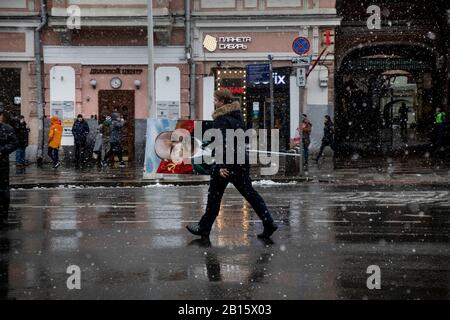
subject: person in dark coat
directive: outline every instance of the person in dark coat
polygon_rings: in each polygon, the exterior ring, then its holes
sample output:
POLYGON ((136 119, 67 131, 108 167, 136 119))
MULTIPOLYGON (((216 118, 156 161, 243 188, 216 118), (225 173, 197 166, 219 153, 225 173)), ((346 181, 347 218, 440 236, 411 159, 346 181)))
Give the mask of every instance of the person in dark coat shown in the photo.
POLYGON ((87 138, 90 131, 89 126, 81 114, 79 114, 76 121, 73 126, 72 131, 74 137, 75 147, 75 159, 76 167, 79 167, 80 165, 84 166, 86 161, 85 153, 87 145, 87 138))
POLYGON ((26 162, 25 155, 26 157, 26 148, 28 147, 29 141, 29 134, 30 130, 27 125, 27 124, 23 115, 21 115, 14 124, 14 128, 19 142, 18 147, 16 151, 16 165, 18 168, 22 168, 25 166, 26 162))
POLYGON ((408 112, 409 110, 405 103, 402 103, 402 104, 399 110, 400 125, 402 141, 405 142, 409 141, 408 140, 408 112))
MULTIPOLYGON (((238 157, 238 147, 234 146, 234 164, 215 164, 212 169, 210 184, 208 194, 208 199, 205 213, 198 224, 192 224, 187 226, 188 231, 197 236, 208 237, 215 220, 219 213, 221 201, 225 190, 228 184, 231 182, 250 204, 263 223, 264 231, 257 236, 260 238, 269 238, 278 228, 274 222, 263 199, 253 187, 249 173, 250 169, 247 158, 244 164, 239 164, 235 161, 238 157)), ((226 137, 226 130, 232 129, 236 130, 240 129, 245 130, 245 126, 243 120, 241 112, 241 105, 237 102, 232 103, 232 94, 227 90, 215 91, 214 99, 215 111, 213 114, 214 123, 213 128, 221 130, 223 139, 223 154, 226 155, 226 148, 231 147, 227 144, 226 137)))
POLYGON ((317 163, 320 159, 326 147, 329 146, 333 151, 335 150, 334 141, 334 125, 329 115, 326 115, 325 117, 324 134, 321 145, 320 150, 315 160, 316 160, 317 163))
POLYGON ((5 111, 2 105, 0 105, 0 225, 4 225, 7 223, 10 200, 9 179, 9 155, 15 151, 18 147, 19 143, 14 130, 11 126, 5 123, 5 111))
POLYGON ((121 144, 122 134, 122 130, 125 123, 125 119, 121 118, 119 113, 115 112, 111 114, 111 123, 109 127, 110 134, 109 139, 110 147, 108 152, 105 158, 105 163, 110 159, 112 160, 111 163, 114 163, 114 157, 117 156, 119 160, 121 168, 125 166, 125 163, 123 161, 123 156, 121 144))

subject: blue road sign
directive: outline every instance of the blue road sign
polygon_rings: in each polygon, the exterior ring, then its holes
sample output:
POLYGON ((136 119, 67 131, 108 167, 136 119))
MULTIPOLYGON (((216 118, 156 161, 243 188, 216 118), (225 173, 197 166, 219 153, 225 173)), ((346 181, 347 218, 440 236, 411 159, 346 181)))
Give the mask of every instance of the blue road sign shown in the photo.
POLYGON ((307 54, 310 50, 311 46, 309 41, 308 38, 304 37, 297 37, 293 42, 292 47, 293 51, 297 54, 299 55, 303 55, 307 54))
POLYGON ((264 83, 268 83, 270 80, 270 65, 268 64, 250 64, 246 66, 246 77, 247 85, 252 85, 264 83))

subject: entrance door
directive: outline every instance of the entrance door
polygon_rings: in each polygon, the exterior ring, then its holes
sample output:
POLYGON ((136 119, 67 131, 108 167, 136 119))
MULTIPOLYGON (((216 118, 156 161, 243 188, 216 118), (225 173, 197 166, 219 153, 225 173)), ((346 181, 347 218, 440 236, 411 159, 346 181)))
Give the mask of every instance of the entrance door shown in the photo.
POLYGON ((5 109, 7 110, 11 117, 15 117, 20 115, 21 111, 20 104, 14 104, 14 97, 21 97, 21 82, 20 78, 21 68, 0 68, 0 100, 4 105, 5 109))
POLYGON ((100 90, 98 98, 99 110, 99 116, 110 115, 114 112, 118 112, 125 120, 125 125, 122 130, 122 144, 124 159, 126 161, 134 161, 135 127, 135 92, 132 90, 100 90))

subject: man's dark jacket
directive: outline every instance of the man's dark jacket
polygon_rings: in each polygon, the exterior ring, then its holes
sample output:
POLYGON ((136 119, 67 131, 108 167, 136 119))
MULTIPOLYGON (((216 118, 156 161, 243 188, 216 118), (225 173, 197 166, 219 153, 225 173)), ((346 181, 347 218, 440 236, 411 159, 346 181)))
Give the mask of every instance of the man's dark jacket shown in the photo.
POLYGON ((226 104, 220 108, 216 109, 212 116, 214 121, 213 128, 221 130, 223 142, 223 164, 214 164, 213 171, 217 171, 222 168, 225 168, 231 171, 242 169, 249 169, 248 159, 248 155, 245 149, 245 146, 237 146, 237 139, 234 141, 227 141, 226 136, 226 129, 238 130, 241 129, 245 131, 246 130, 241 111, 241 107, 238 101, 230 104, 226 104), (227 148, 234 148, 234 164, 227 163, 227 148), (245 156, 245 164, 238 164, 238 152, 244 152, 245 156))
POLYGON ((18 140, 14 130, 9 124, 0 123, 0 166, 0 170, 4 170, 4 168, 9 168, 9 155, 17 149, 18 145, 18 140))
POLYGON ((77 120, 74 125, 72 129, 73 137, 74 135, 75 144, 86 144, 87 140, 87 137, 90 131, 89 126, 85 120, 82 120, 81 122, 77 120))
POLYGON ((334 142, 334 126, 332 121, 326 121, 325 123, 323 140, 322 140, 324 143, 331 144, 334 142))
POLYGON ((26 148, 29 144, 29 131, 30 131, 27 127, 26 121, 22 123, 18 120, 14 126, 14 127, 18 141, 18 148, 26 148))

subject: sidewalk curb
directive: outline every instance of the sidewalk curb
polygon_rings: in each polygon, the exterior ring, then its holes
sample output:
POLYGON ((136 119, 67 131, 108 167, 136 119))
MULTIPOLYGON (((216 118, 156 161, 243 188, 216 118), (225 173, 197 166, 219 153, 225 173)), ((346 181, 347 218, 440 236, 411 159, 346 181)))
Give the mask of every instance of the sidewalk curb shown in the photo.
MULTIPOLYGON (((61 182, 27 183, 11 183, 10 188, 15 190, 22 189, 30 190, 31 189, 80 188, 87 188, 91 187, 96 188, 139 188, 159 185, 164 186, 207 186, 210 182, 206 180, 165 180, 143 181, 129 181, 123 180, 121 181, 94 181, 90 182, 84 181, 61 182)), ((417 186, 432 188, 450 188, 450 181, 415 181, 393 180, 382 181, 378 180, 344 179, 312 177, 298 177, 294 178, 252 178, 253 182, 270 181, 275 185, 278 183, 284 184, 293 183, 319 183, 325 185, 354 186, 354 187, 363 186, 383 186, 388 187, 401 186, 405 186, 409 188, 417 186)))
MULTIPOLYGON (((163 180, 145 181, 105 181, 91 182, 83 181, 61 182, 46 182, 37 184, 35 183, 10 183, 10 189, 28 189, 45 188, 52 189, 50 188, 91 187, 103 187, 107 188, 128 187, 132 187, 136 188, 156 185, 169 186, 194 186, 209 185, 209 180, 163 180)), ((283 183, 304 182, 311 183, 309 182, 330 183, 330 180, 319 179, 315 178, 277 178, 273 179, 256 178, 252 178, 252 181, 256 182, 263 181, 272 181, 275 183, 283 183)))

